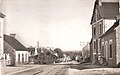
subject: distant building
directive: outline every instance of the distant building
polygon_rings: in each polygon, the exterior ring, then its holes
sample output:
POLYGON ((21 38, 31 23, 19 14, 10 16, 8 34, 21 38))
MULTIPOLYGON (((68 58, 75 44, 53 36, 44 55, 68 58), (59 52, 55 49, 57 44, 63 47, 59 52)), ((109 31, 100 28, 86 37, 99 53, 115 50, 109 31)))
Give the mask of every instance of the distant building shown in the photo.
POLYGON ((91 60, 93 60, 93 64, 99 64, 99 62, 101 55, 101 49, 102 51, 101 44, 101 40, 100 36, 104 34, 116 21, 116 16, 119 15, 119 4, 118 0, 113 1, 111 0, 96 0, 94 6, 93 12, 91 20, 92 30, 92 39, 90 45, 91 48, 90 48, 92 52, 91 54, 92 58, 91 60))
POLYGON ((65 54, 64 52, 63 56, 63 60, 61 61, 67 62, 71 60, 70 56, 65 54))
POLYGON ((28 50, 28 54, 29 60, 28 58, 29 62, 30 63, 34 63, 35 52, 35 48, 34 47, 30 47, 26 49, 28 50))
POLYGON ((88 42, 87 44, 84 48, 83 46, 82 53, 83 61, 85 61, 89 56, 90 58, 90 46, 88 42))
POLYGON ((54 50, 53 51, 51 47, 45 47, 47 48, 43 47, 38 46, 34 47, 31 47, 27 48, 29 52, 29 63, 40 64, 45 64, 54 63, 58 56, 58 55, 54 50))
POLYGON ((18 66, 23 64, 27 64, 28 62, 28 52, 25 46, 18 41, 15 37, 15 34, 11 34, 9 35, 4 35, 4 58, 6 61, 6 65, 11 65, 18 66))

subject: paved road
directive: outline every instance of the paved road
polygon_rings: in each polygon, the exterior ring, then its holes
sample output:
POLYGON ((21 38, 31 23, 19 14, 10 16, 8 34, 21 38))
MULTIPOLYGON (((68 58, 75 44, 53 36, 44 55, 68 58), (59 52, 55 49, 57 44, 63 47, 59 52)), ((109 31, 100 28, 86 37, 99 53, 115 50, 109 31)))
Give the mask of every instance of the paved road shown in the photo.
POLYGON ((44 65, 40 65, 35 68, 30 69, 23 71, 11 74, 12 75, 65 75, 68 68, 68 66, 66 65, 46 65, 42 66, 44 65))

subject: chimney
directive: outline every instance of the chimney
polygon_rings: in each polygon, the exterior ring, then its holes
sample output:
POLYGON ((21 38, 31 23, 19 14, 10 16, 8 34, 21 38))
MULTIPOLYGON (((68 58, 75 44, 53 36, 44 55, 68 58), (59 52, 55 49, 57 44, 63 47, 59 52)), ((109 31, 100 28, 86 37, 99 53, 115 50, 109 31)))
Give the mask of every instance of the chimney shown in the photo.
POLYGON ((10 36, 15 38, 16 34, 10 34, 10 36))
POLYGON ((98 0, 99 7, 100 6, 102 6, 102 0, 98 0))

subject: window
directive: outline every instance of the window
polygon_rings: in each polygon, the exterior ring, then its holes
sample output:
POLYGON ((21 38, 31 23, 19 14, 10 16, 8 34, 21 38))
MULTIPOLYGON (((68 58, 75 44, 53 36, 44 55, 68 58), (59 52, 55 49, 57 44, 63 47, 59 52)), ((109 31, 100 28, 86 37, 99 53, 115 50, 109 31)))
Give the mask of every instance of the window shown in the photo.
POLYGON ((101 49, 101 40, 99 40, 99 49, 101 49))
POLYGON ((96 42, 94 40, 94 49, 96 49, 96 42))
POLYGON ((102 54, 104 57, 104 46, 102 46, 102 54))
POLYGON ((7 60, 7 54, 5 54, 5 60, 7 60))
POLYGON ((102 32, 102 25, 100 21, 99 26, 99 34, 103 33, 102 32))
POLYGON ((112 44, 110 44, 110 58, 112 58, 112 44))
POLYGON ((20 64, 20 54, 18 54, 18 64, 20 64))
POLYGON ((24 63, 24 54, 22 54, 22 63, 24 63))
POLYGON ((101 45, 103 46, 101 48, 102 52, 101 50, 102 54, 101 52, 102 56, 104 56, 104 42, 102 42, 101 45))
POLYGON ((99 39, 98 42, 98 49, 99 47, 98 52, 99 54, 101 51, 101 39, 99 39))
POLYGON ((113 39, 109 40, 109 46, 110 54, 110 58, 112 58, 112 40, 113 39))
POLYGON ((93 30, 93 34, 96 35, 96 28, 94 26, 93 30))

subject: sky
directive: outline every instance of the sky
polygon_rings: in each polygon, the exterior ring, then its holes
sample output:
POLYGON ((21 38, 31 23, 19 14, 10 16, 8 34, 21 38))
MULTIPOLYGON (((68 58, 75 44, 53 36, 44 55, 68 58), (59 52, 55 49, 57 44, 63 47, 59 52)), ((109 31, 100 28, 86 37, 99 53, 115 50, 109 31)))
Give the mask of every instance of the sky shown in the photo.
POLYGON ((32 46, 36 46, 38 41, 39 41, 39 45, 43 47, 49 47, 60 48, 64 51, 72 50, 81 50, 83 46, 84 45, 80 45, 80 42, 84 42, 86 43, 90 41, 91 39, 91 27, 90 23, 93 10, 93 8, 95 0, 3 0, 2 3, 2 8, 1 12, 2 12, 6 15, 5 20, 4 33, 9 35, 10 33, 14 33, 16 34, 16 38, 24 45, 27 47, 32 46))

